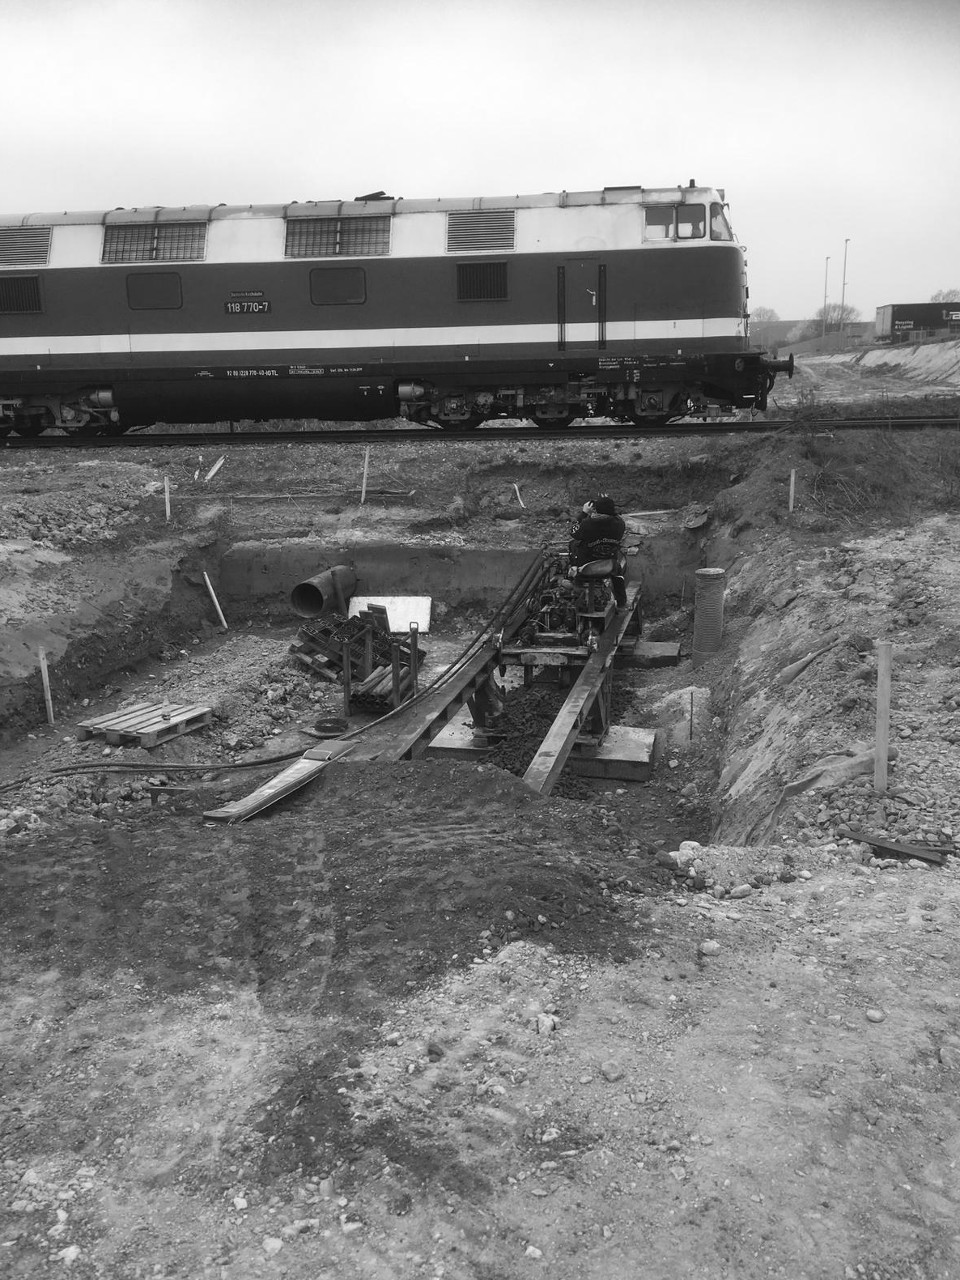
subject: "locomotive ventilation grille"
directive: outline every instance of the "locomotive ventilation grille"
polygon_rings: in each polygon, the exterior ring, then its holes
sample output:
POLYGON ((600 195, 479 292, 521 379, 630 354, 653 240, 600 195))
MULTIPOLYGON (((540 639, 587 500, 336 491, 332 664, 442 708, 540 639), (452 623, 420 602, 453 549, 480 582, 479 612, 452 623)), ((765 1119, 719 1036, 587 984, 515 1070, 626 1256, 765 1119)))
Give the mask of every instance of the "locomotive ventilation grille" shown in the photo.
POLYGON ((105 226, 101 261, 106 264, 165 261, 199 261, 205 256, 206 223, 194 222, 156 224, 112 224, 105 226))
POLYGON ((508 299, 507 280, 507 265, 504 261, 475 263, 457 264, 457 295, 459 301, 496 301, 508 299))
POLYGON ((288 258, 308 258, 354 256, 375 256, 388 254, 390 249, 390 216, 371 216, 340 218, 299 218, 287 220, 284 256, 288 258))
POLYGON ((49 259, 51 227, 0 227, 0 266, 9 267, 46 265, 49 259))
POLYGON ((515 225, 516 211, 512 209, 500 210, 478 210, 450 212, 447 219, 447 252, 457 253, 498 252, 511 251, 515 248, 515 225))
POLYGON ((22 277, 0 277, 0 313, 38 313, 42 310, 40 297, 39 280, 37 276, 26 276, 22 277))

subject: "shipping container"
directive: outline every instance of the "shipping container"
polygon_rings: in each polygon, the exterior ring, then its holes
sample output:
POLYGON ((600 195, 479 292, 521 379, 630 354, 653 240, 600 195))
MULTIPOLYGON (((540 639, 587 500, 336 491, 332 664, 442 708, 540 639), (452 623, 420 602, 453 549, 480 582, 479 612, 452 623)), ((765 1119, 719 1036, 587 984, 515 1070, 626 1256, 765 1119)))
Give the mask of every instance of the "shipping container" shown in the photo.
POLYGON ((887 304, 876 309, 876 338, 881 341, 898 342, 917 341, 920 336, 960 334, 960 301, 954 302, 936 302, 905 304, 887 304))

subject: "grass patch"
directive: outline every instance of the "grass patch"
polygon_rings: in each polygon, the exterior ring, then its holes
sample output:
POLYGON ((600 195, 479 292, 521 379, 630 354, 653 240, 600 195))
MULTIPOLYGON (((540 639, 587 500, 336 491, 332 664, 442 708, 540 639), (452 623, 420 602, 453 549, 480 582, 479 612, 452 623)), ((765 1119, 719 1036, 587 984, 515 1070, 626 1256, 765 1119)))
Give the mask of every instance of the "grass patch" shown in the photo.
POLYGON ((807 433, 802 439, 800 455, 815 467, 809 483, 810 500, 822 513, 838 518, 885 514, 902 519, 932 508, 954 507, 960 503, 960 430, 929 430, 913 433, 884 429, 861 432, 842 432, 836 435, 807 433))

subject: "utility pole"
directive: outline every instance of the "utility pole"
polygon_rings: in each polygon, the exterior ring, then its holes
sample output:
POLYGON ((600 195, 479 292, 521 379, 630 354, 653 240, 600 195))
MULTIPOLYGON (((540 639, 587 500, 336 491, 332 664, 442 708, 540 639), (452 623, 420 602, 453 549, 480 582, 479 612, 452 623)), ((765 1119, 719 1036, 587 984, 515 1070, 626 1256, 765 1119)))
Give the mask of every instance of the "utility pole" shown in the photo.
POLYGON ((844 245, 843 273, 841 303, 840 322, 840 335, 839 348, 842 352, 844 348, 844 334, 845 314, 844 310, 846 279, 847 253, 847 247, 849 243, 849 239, 845 239, 844 245))
POLYGON ((822 318, 822 329, 821 338, 824 339, 826 334, 827 312, 827 292, 828 272, 830 257, 827 256, 825 262, 824 295, 822 318))

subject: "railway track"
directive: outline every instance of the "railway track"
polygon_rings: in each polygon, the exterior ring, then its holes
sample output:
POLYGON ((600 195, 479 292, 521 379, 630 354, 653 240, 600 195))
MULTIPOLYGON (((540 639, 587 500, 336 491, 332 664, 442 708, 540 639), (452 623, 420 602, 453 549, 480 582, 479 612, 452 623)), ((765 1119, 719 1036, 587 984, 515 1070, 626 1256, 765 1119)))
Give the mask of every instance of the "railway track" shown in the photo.
POLYGON ((291 430, 231 429, 227 426, 196 431, 92 437, 46 434, 31 437, 9 436, 0 438, 0 448, 10 450, 55 450, 150 449, 205 446, 229 447, 262 444, 286 444, 291 445, 397 443, 433 439, 451 442, 558 440, 602 440, 726 434, 759 434, 794 430, 815 431, 886 429, 904 431, 932 428, 960 430, 960 414, 899 417, 746 420, 740 421, 686 421, 658 427, 640 428, 627 424, 577 425, 553 428, 498 425, 470 430, 436 430, 424 427, 291 430))

